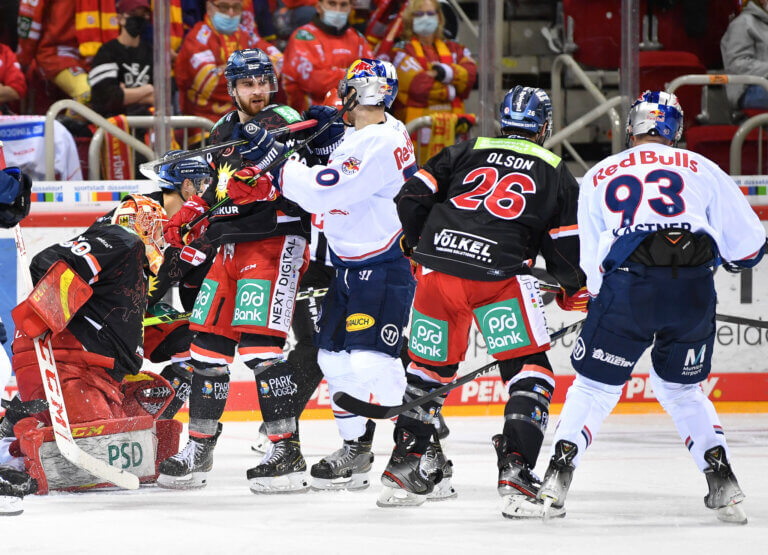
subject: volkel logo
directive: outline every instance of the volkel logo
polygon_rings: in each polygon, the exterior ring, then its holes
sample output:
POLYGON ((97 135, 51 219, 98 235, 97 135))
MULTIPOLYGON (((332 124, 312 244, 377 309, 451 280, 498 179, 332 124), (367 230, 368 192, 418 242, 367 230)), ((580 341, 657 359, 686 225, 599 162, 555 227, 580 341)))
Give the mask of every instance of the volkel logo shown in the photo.
POLYGON ((442 229, 439 233, 435 235, 433 240, 436 251, 448 253, 486 263, 493 263, 496 242, 486 238, 451 229, 442 229))

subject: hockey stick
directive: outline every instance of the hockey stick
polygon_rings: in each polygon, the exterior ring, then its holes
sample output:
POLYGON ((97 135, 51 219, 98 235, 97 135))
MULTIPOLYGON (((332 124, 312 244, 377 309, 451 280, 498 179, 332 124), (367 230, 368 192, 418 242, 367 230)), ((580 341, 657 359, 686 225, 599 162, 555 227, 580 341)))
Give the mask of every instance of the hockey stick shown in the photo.
MULTIPOLYGON (((179 314, 147 317, 143 319, 143 326, 147 327, 148 326, 171 323, 179 321, 188 320, 191 316, 192 312, 177 313, 179 314)), ((324 296, 328 293, 328 288, 324 288, 320 289, 301 291, 297 294, 296 301, 301 301, 324 296)))
MULTIPOLYGON (((204 156, 210 153, 228 148, 248 144, 246 140, 238 139, 203 147, 199 149, 184 151, 173 155, 142 163, 139 167, 140 172, 146 177, 150 179, 157 179, 160 168, 165 165, 179 161, 200 156, 204 156)), ((318 122, 314 119, 309 119, 275 129, 269 132, 275 139, 286 134, 308 129, 316 126, 318 122)))
MULTIPOLYGON (((48 405, 56 445, 63 456, 71 463, 100 479, 122 488, 134 490, 139 488, 139 481, 138 477, 106 463, 83 451, 76 443, 72 435, 59 377, 54 357, 50 332, 33 338, 34 346, 48 405)), ((29 295, 33 288, 32 279, 29 269, 27 252, 20 227, 17 223, 14 229, 18 257, 25 295, 29 295)))
MULTIPOLYGON (((727 323, 749 326, 761 329, 768 329, 768 321, 752 319, 717 313, 715 316, 716 321, 727 323)), ((560 287, 556 285, 540 282, 540 287, 541 291, 551 293, 557 293, 560 291, 560 287)))
MULTIPOLYGON (((351 413, 368 418, 377 419, 389 419, 435 398, 440 397, 482 375, 498 369, 500 361, 496 360, 463 376, 458 379, 427 394, 401 405, 387 406, 368 403, 343 392, 337 392, 333 397, 334 402, 341 408, 351 413)), ((584 323, 583 319, 564 327, 550 335, 551 342, 567 334, 580 330, 584 323)))
MULTIPOLYGON (((288 160, 293 154, 309 145, 312 141, 325 131, 334 123, 340 119, 349 110, 356 106, 357 93, 353 88, 349 98, 344 104, 337 114, 318 129, 308 138, 284 153, 282 157, 278 157, 264 168, 260 170, 259 174, 264 174, 288 160)), ((182 238, 191 229, 213 213, 213 212, 231 199, 227 195, 223 199, 211 207, 204 213, 196 217, 189 223, 182 225, 181 232, 182 238)))

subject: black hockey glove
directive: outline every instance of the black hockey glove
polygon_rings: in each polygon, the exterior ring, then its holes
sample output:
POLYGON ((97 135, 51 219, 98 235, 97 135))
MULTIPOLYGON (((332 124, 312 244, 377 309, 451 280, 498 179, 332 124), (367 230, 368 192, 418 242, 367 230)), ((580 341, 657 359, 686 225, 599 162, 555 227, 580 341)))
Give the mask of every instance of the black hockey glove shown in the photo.
MULTIPOLYGON (((276 141, 267 131, 251 121, 244 124, 236 124, 232 139, 239 139, 248 141, 248 144, 242 145, 236 147, 237 152, 246 160, 253 163, 255 167, 261 170, 278 159, 283 157, 286 150, 285 144, 276 141)), ((272 169, 276 170, 281 166, 279 165, 272 169)))
MULTIPOLYGON (((343 140, 345 132, 345 126, 341 118, 335 121, 322 133, 310 142, 308 146, 310 151, 314 154, 320 156, 329 156, 343 140)), ((334 118, 338 114, 338 110, 328 106, 318 105, 314 105, 305 111, 303 115, 305 119, 316 119, 318 129, 334 118)))

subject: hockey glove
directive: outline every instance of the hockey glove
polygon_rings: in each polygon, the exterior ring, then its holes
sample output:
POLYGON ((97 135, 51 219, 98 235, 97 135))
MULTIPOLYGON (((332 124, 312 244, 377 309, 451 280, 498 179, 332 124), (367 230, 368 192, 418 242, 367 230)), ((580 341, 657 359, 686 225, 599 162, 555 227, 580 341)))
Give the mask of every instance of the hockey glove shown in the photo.
POLYGON ((572 295, 567 295, 564 288, 561 287, 555 298, 558 305, 562 310, 573 311, 587 312, 588 303, 590 299, 590 296, 585 286, 572 295))
MULTIPOLYGON (((207 203, 199 196, 192 196, 183 204, 181 208, 167 223, 164 230, 164 238, 169 245, 178 248, 182 248, 185 244, 182 236, 181 227, 190 222, 207 211, 209 207, 207 203)), ((198 235, 203 224, 201 223, 192 231, 198 235)), ((187 241, 191 241, 191 237, 187 237, 187 241)))
POLYGON ((262 201, 273 201, 279 196, 279 192, 273 184, 272 176, 268 173, 264 175, 260 174, 258 169, 251 167, 246 167, 233 174, 227 185, 227 193, 234 203, 238 205, 262 201))
MULTIPOLYGON (((338 146, 343 140, 345 133, 345 126, 341 118, 330 124, 328 128, 310 142, 308 146, 309 150, 314 154, 318 156, 329 156, 338 146)), ((338 110, 329 106, 317 105, 313 105, 303 114, 306 119, 316 119, 318 128, 323 126, 338 115, 338 110)))
MULTIPOLYGON (((287 149, 283 143, 278 142, 264 129, 253 122, 247 122, 244 124, 237 124, 233 134, 234 139, 248 140, 248 144, 242 145, 236 147, 237 152, 246 160, 252 163, 257 169, 262 170, 276 160, 283 158, 283 155, 287 149)), ((278 164, 271 171, 277 171, 282 164, 278 164)))

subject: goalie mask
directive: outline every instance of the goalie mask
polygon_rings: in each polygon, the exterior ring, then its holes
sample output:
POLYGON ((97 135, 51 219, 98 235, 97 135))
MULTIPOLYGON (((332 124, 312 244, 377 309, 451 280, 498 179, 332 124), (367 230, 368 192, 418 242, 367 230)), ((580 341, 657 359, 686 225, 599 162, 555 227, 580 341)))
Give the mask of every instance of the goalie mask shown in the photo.
POLYGON ((357 104, 375 106, 382 105, 389 109, 398 94, 398 82, 396 70, 391 63, 373 59, 361 58, 352 63, 346 73, 345 77, 339 82, 338 91, 339 98, 344 101, 352 88, 357 92, 357 104))
POLYGON ((141 195, 133 195, 123 200, 116 209, 111 221, 112 224, 119 225, 137 234, 145 245, 150 271, 156 276, 163 261, 163 252, 165 248, 165 242, 163 236, 163 227, 168 219, 165 211, 159 203, 149 197, 141 195))
POLYGON ((672 142, 675 147, 683 134, 683 111, 676 96, 673 94, 661 91, 645 91, 633 104, 628 115, 626 127, 626 147, 630 146, 630 136, 646 135, 659 136, 672 142))

